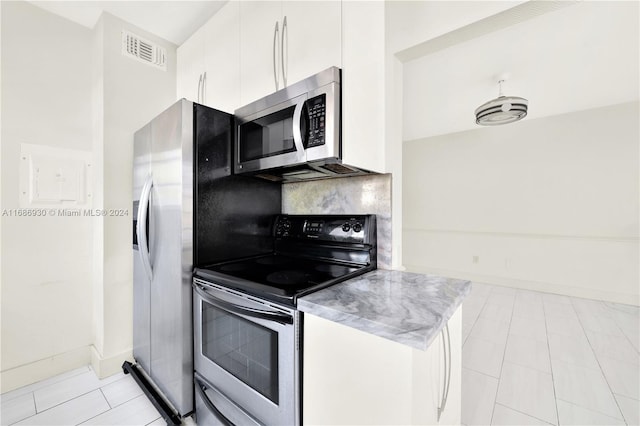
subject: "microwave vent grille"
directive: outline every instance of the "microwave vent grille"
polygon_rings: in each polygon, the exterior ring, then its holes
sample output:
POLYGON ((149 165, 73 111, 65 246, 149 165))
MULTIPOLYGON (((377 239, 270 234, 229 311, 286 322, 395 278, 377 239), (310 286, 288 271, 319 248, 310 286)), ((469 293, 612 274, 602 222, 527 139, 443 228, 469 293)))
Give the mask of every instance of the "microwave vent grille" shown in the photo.
POLYGON ((350 168, 344 165, 337 163, 330 163, 332 164, 328 164, 321 166, 321 167, 334 173, 341 174, 354 174, 352 173, 357 172, 360 170, 350 168))

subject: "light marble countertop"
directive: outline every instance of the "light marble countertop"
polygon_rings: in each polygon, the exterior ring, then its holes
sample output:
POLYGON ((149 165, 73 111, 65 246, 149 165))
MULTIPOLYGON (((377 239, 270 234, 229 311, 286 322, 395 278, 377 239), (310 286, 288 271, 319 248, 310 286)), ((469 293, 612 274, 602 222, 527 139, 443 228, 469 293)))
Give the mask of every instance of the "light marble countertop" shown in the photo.
POLYGON ((472 289, 470 281, 399 271, 379 269, 313 293, 298 299, 298 310, 412 347, 425 351, 472 289))

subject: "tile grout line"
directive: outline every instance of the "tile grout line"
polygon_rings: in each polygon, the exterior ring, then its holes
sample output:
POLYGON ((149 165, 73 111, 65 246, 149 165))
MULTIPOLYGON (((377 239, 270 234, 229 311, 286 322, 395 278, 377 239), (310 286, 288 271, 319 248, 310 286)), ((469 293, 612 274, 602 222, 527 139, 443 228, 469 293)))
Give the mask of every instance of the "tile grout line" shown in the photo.
MULTIPOLYGON (((631 346, 634 351, 640 356, 640 349, 636 348, 632 341, 628 337, 626 332, 622 329, 618 323, 617 318, 613 317, 611 318, 616 325, 620 330, 622 334, 627 341, 631 346)), ((607 310, 614 310, 621 313, 626 314, 626 312, 614 308, 605 304, 607 310)), ((640 321, 640 317, 638 320, 640 321)))
POLYGON ((503 358, 501 363, 499 376, 498 381, 498 386, 496 390, 496 395, 494 399, 494 404, 491 416, 490 424, 494 423, 493 422, 493 417, 495 413, 495 409, 497 402, 497 395, 499 390, 500 384, 502 377, 502 372, 504 365, 507 347, 509 338, 509 334, 513 318, 513 314, 515 302, 515 296, 517 293, 517 289, 514 292, 513 302, 511 305, 511 315, 509 321, 509 325, 507 331, 503 352, 503 358))
MULTIPOLYGON (((489 296, 493 291, 493 287, 492 286, 489 292, 485 298, 484 296, 484 301, 481 308, 476 317, 471 328, 470 329, 468 334, 463 343, 463 347, 466 342, 473 331, 473 329, 477 323, 478 320, 487 303, 489 296)), ((465 368, 469 370, 493 379, 498 379, 498 386, 496 386, 496 390, 493 399, 494 403, 493 404, 495 410, 495 402, 497 397, 497 393, 499 384, 499 379, 482 372, 477 371, 473 369, 466 367, 463 364, 462 368, 465 368)), ((492 411, 492 418, 493 416, 493 409, 492 411)))
MULTIPOLYGON (((560 422, 558 406, 558 398, 556 390, 553 368, 553 364, 551 358, 551 353, 549 339, 549 334, 548 327, 546 322, 547 316, 544 300, 542 298, 542 304, 544 319, 544 323, 546 340, 548 353, 548 357, 550 368, 552 381, 552 385, 554 394, 554 402, 556 414, 556 421, 559 426, 560 422)), ((573 306, 571 304, 572 308, 573 310, 573 306)))
POLYGON ((145 426, 149 426, 150 425, 158 420, 162 419, 162 417, 159 417, 150 422, 145 425, 145 426))
POLYGON ((482 305, 482 307, 476 316, 470 329, 469 328, 469 332, 462 343, 462 347, 465 344, 472 332, 480 316, 480 315, 484 309, 488 299, 488 296, 486 296, 482 305))
POLYGON ((35 392, 31 392, 33 402, 34 406, 34 410, 37 415, 38 413, 37 406, 35 396, 35 392))
POLYGON ((85 420, 78 424, 79 425, 84 424, 88 422, 93 419, 110 411, 113 410, 107 399, 104 395, 101 388, 99 388, 103 397, 107 403, 107 404, 110 408, 107 410, 97 414, 85 420))
MULTIPOLYGON (((24 419, 17 421, 19 422, 46 412, 52 409, 60 406, 64 404, 72 401, 76 399, 89 394, 90 393, 94 392, 100 388, 96 389, 91 390, 76 396, 72 398, 59 403, 52 406, 39 412, 37 410, 37 405, 36 408, 36 414, 26 417, 24 419)), ((34 404, 35 402, 35 392, 34 394, 34 404)), ((14 422, 13 424, 17 423, 18 422, 14 422)))
POLYGON ((112 409, 114 408, 109 401, 103 391, 101 386, 101 388, 99 388, 100 392, 107 403, 108 407, 109 406, 111 410, 112 409))
MULTIPOLYGON (((600 369, 602 376, 605 381, 622 419, 624 423, 628 425, 628 423, 617 400, 609 382, 603 369, 596 353, 593 347, 580 316, 576 310, 576 316, 586 338, 593 355, 600 369)), ((622 332, 622 331, 614 319, 614 323, 618 329, 622 332)), ((570 298, 571 305, 575 312, 572 298, 570 298)), ((607 415, 609 414, 602 413, 600 414, 607 415)), ((622 333, 625 337, 627 336, 623 333, 622 333)), ((592 410, 598 412, 600 411, 594 410, 592 410)))
POLYGON ((519 413, 529 417, 531 417, 544 423, 549 425, 553 425, 553 424, 539 418, 535 416, 530 415, 532 414, 525 413, 512 407, 510 407, 501 403, 497 403, 497 402, 493 405, 495 406, 499 405, 503 407, 519 413))
POLYGON ((85 373, 91 371, 87 366, 83 367, 64 372, 52 377, 42 379, 34 383, 28 384, 15 389, 10 390, 0 394, 0 397, 2 397, 29 387, 33 387, 33 389, 26 391, 22 394, 19 394, 8 400, 11 400, 18 397, 23 397, 29 393, 33 393, 53 385, 61 383, 67 380, 85 373), (49 381, 51 382, 44 385, 40 383, 49 381), (61 377, 58 381, 59 376, 66 376, 62 378, 61 377))

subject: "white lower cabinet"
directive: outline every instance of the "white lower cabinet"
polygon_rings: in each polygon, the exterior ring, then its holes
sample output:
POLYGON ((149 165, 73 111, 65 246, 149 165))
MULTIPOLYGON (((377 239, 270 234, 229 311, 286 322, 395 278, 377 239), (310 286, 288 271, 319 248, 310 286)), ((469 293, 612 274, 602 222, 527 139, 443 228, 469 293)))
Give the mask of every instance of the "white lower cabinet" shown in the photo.
POLYGON ((303 425, 333 425, 434 424, 461 424, 461 309, 458 309, 448 323, 449 340, 446 336, 446 327, 436 338, 426 352, 308 314, 304 318, 303 407, 303 425), (445 401, 444 409, 438 414, 445 401))

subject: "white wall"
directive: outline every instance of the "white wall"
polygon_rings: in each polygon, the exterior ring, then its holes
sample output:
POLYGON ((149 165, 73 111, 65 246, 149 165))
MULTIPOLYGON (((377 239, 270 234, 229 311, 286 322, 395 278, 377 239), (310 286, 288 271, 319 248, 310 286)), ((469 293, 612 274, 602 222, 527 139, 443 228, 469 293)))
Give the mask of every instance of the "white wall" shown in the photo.
MULTIPOLYGON (((22 143, 92 152, 94 208, 131 210, 133 133, 175 100, 175 46, 107 14, 90 30, 24 2, 1 2, 2 12, 2 148, 2 210, 18 208, 19 156, 22 143), (167 70, 163 71, 121 55, 121 29, 127 29, 166 48, 168 56, 167 70)), ((2 392, 91 363, 98 374, 104 376, 117 372, 123 360, 131 357, 132 339, 131 217, 55 217, 33 218, 2 216, 2 325, 1 372, 2 392)))
POLYGON ((437 39, 451 35, 450 39, 456 40, 460 37, 454 35, 462 28, 467 28, 476 22, 506 11, 519 5, 521 1, 385 1, 385 100, 385 149, 386 171, 393 173, 392 188, 392 201, 393 211, 392 224, 393 246, 393 268, 403 269, 403 208, 404 210, 402 185, 403 179, 403 132, 404 116, 407 112, 403 111, 404 83, 404 63, 420 54, 437 39))
POLYGON ((404 78, 412 83, 404 93, 404 105, 420 105, 420 108, 406 107, 404 113, 403 139, 410 140, 477 128, 473 112, 475 108, 498 95, 497 75, 506 72, 508 76, 503 88, 505 94, 524 97, 530 101, 529 119, 555 115, 638 100, 640 67, 639 2, 597 2, 529 2, 499 15, 512 24, 500 29, 495 18, 473 24, 469 27, 494 30, 488 33, 475 30, 473 39, 465 40, 465 31, 456 31, 455 43, 405 63, 404 78), (551 9, 540 15, 539 4, 551 9))
MULTIPOLYGON (((90 219, 81 217, 53 217, 35 218, 3 216, 1 294, 2 328, 1 381, 3 391, 88 363, 91 340, 91 290, 92 235, 90 219)), ((1 154, 2 172, 2 209, 19 209, 19 183, 20 145, 24 143, 87 151, 91 150, 91 129, 90 30, 44 11, 25 2, 2 2, 2 80, 1 84, 2 138, 1 154)))
POLYGON ((389 50, 395 54, 404 50, 414 48, 437 37, 514 7, 526 1, 521 0, 499 1, 449 1, 445 0, 437 1, 398 1, 394 0, 386 2, 387 43, 389 50))
POLYGON ((638 102, 634 102, 515 123, 493 128, 485 128, 405 142, 403 151, 404 165, 403 193, 404 203, 404 262, 409 270, 440 273, 482 281, 571 295, 639 305, 639 170, 640 112, 638 102))
POLYGON ((94 29, 93 42, 95 53, 92 76, 94 87, 94 113, 93 118, 94 156, 97 167, 96 178, 96 208, 129 210, 129 216, 114 216, 94 219, 94 246, 95 255, 93 273, 95 325, 91 365, 100 377, 116 373, 124 360, 131 358, 133 325, 132 318, 133 295, 132 278, 132 192, 133 134, 176 100, 176 46, 104 12, 94 29), (121 55, 121 32, 124 28, 167 49, 167 67, 166 71, 121 55))

